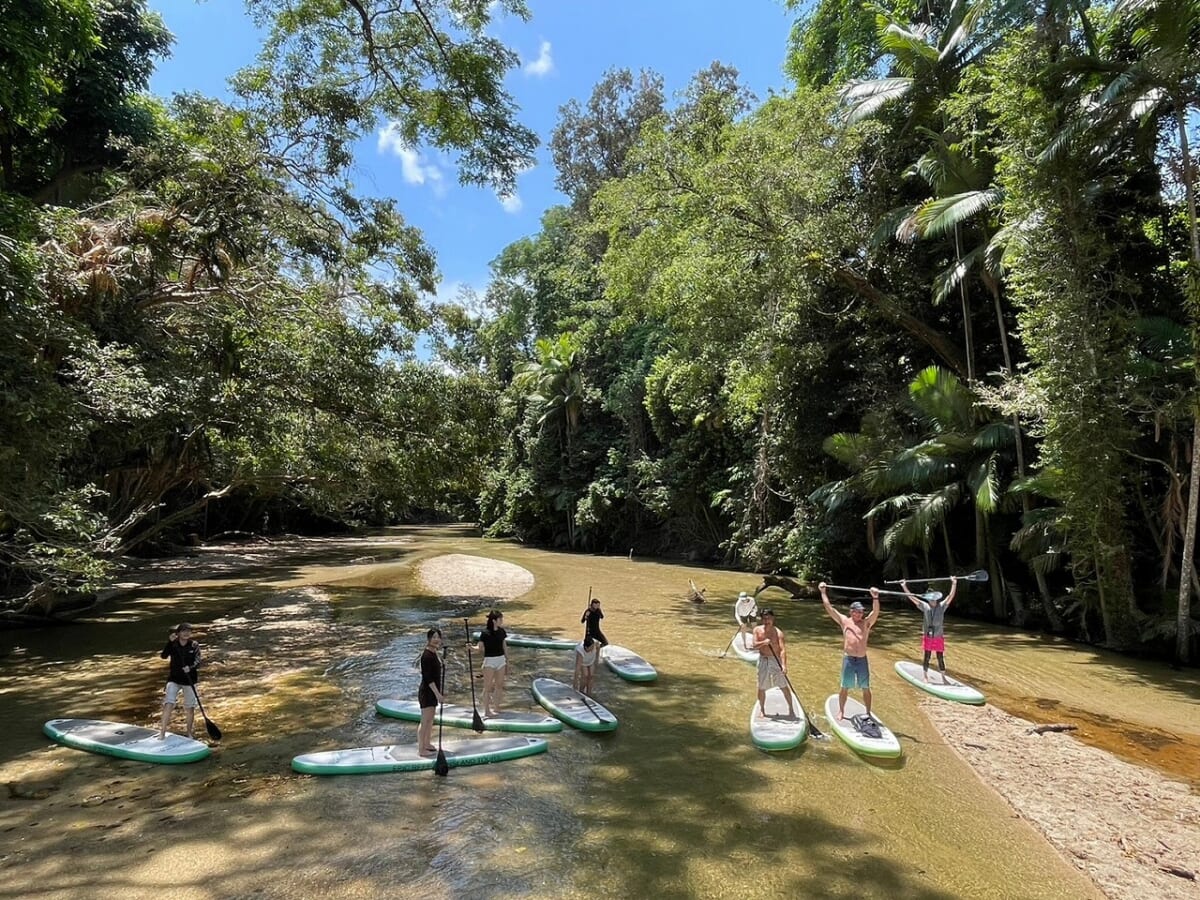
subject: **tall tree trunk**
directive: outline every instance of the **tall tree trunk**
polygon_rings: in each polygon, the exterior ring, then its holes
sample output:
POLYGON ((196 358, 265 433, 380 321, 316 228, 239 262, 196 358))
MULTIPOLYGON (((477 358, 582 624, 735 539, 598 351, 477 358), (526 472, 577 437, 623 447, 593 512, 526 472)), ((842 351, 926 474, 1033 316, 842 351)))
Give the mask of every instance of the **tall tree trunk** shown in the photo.
MULTIPOLYGON (((1194 424, 1186 525, 1183 547, 1178 598, 1176 656, 1179 662, 1188 663, 1190 655, 1190 607, 1191 591, 1190 576, 1192 572, 1197 528, 1197 508, 1200 497, 1200 406, 1193 400, 1194 424)), ((1183 164, 1184 185, 1189 219, 1191 246, 1191 257, 1186 271, 1185 297, 1190 312, 1193 352, 1200 358, 1200 232, 1198 228, 1193 165, 1190 155, 1187 128, 1187 105, 1183 97, 1177 94, 1174 99, 1183 164)), ((1200 368, 1193 367, 1199 379, 1200 368)))
MULTIPOLYGON (((960 299, 962 307, 964 338, 968 384, 973 385, 975 378, 973 332, 970 311, 969 295, 966 286, 966 278, 959 278, 960 299)), ((954 230, 954 235, 956 262, 961 263, 961 238, 960 227, 956 224, 954 230)))

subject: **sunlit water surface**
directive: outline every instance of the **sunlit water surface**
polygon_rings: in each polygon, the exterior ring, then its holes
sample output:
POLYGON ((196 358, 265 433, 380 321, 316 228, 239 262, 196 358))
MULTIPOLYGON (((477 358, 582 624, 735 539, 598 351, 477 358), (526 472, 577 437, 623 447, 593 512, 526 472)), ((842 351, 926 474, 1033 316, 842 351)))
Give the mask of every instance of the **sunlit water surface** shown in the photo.
MULTIPOLYGON (((746 726, 754 696, 753 668, 723 652, 733 632, 732 599, 759 584, 753 575, 621 558, 562 555, 476 539, 464 528, 407 528, 343 545, 333 541, 317 558, 287 560, 249 577, 140 588, 86 624, 0 635, 0 795, 0 896, 230 896, 577 897, 1093 897, 1095 890, 946 747, 917 707, 921 694, 895 677, 890 664, 913 649, 914 616, 889 607, 877 630, 872 658, 876 710, 901 737, 906 755, 896 763, 871 764, 834 740, 775 755, 753 749, 746 726), (451 772, 328 778, 293 775, 288 762, 301 751, 415 741, 415 726, 374 715, 375 698, 416 696, 415 662, 429 625, 439 623, 456 642, 448 663, 448 691, 457 702, 471 702, 462 617, 479 623, 488 598, 429 596, 412 573, 421 560, 449 552, 486 556, 521 565, 537 577, 533 591, 503 604, 509 630, 576 636, 588 589, 604 599, 606 634, 657 665, 659 682, 640 686, 599 672, 596 696, 621 718, 618 732, 599 736, 568 730, 550 736, 550 753, 529 759, 451 772), (157 655, 171 624, 185 617, 194 623, 208 662, 201 698, 226 739, 206 762, 176 767, 143 765, 60 748, 40 735, 41 722, 52 717, 90 717, 149 724, 156 720, 166 668, 157 655), (685 599, 689 578, 706 588, 710 601, 698 606, 685 599)), ((1097 742, 1188 776, 1195 759, 1198 685, 1193 676, 1002 630, 953 622, 950 663, 1010 707, 1051 720, 1075 716, 1097 742)), ((813 715, 837 684, 839 633, 815 603, 794 603, 776 592, 766 595, 789 638, 791 679, 813 715)), ((570 653, 511 649, 508 707, 534 709, 528 686, 539 674, 570 680, 570 653)))

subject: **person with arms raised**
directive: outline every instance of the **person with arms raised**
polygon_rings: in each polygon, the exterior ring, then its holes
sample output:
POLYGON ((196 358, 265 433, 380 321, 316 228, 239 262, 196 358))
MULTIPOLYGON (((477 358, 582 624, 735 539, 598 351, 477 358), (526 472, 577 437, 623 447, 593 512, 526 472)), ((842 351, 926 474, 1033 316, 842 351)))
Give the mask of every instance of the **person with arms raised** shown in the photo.
POLYGON ((847 694, 850 689, 861 689, 867 718, 871 716, 872 693, 870 688, 869 667, 867 656, 870 631, 878 619, 880 612, 880 597, 878 588, 871 587, 872 611, 867 615, 861 602, 856 601, 851 604, 849 616, 843 614, 833 608, 827 592, 827 583, 821 582, 818 586, 826 612, 839 626, 843 633, 843 661, 839 694, 839 719, 844 720, 847 694))

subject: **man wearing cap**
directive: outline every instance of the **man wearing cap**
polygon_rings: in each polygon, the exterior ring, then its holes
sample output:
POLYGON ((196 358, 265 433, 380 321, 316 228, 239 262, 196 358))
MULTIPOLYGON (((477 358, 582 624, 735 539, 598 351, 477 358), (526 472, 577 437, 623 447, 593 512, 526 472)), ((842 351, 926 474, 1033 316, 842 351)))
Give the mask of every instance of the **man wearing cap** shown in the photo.
POLYGON ((195 710, 198 703, 195 686, 198 680, 198 670, 201 656, 199 644, 191 638, 191 624, 183 623, 170 631, 168 642, 160 654, 161 658, 171 660, 158 738, 164 739, 180 692, 182 691, 186 718, 186 736, 194 739, 194 724, 195 710))
POLYGON ((842 629, 844 637, 844 653, 839 694, 839 720, 845 720, 845 706, 848 690, 852 688, 861 689, 867 717, 871 712, 872 695, 869 685, 869 666, 867 657, 869 634, 880 613, 880 596, 877 588, 871 587, 872 607, 870 614, 866 614, 862 602, 854 601, 850 607, 850 615, 846 616, 834 609, 828 596, 826 582, 821 582, 818 586, 826 612, 842 629))
POLYGON ((782 691, 787 700, 789 718, 796 718, 792 697, 792 692, 786 678, 786 650, 783 633, 775 625, 775 617, 772 609, 766 609, 761 612, 762 624, 755 627, 753 632, 754 648, 760 653, 757 671, 757 694, 759 705, 760 717, 765 718, 765 696, 767 688, 776 687, 782 691))

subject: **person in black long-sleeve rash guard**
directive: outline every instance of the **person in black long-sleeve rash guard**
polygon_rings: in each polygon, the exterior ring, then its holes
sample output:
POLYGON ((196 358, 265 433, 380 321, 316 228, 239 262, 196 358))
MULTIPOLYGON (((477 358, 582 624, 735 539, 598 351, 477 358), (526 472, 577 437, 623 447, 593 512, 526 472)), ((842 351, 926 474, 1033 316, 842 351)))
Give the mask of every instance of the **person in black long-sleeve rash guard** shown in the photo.
POLYGON ((194 685, 198 682, 198 669, 201 659, 200 645, 191 638, 191 626, 185 622, 170 632, 168 642, 160 654, 161 658, 170 659, 170 664, 159 734, 159 740, 164 739, 180 692, 182 692, 186 718, 186 733, 189 738, 194 738, 194 717, 198 701, 194 685))
POLYGON ((599 599, 593 598, 581 617, 581 623, 585 623, 585 636, 591 636, 603 649, 609 642, 601 630, 599 621, 604 618, 599 599))
POLYGON ((422 755, 430 755, 438 751, 433 745, 432 736, 435 715, 438 704, 445 701, 442 693, 443 665, 438 653, 442 647, 442 634, 438 628, 430 628, 427 633, 427 643, 420 657, 421 682, 418 689, 418 700, 421 718, 418 728, 418 752, 422 755))

